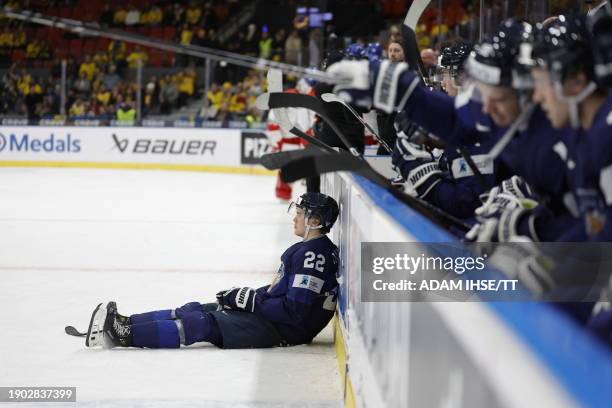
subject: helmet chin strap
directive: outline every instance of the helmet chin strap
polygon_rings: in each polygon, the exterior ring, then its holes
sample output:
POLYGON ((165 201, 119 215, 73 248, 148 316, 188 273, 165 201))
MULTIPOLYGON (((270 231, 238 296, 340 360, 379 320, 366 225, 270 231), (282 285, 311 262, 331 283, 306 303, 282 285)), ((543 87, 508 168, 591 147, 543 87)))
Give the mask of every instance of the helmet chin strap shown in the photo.
POLYGON ((304 220, 305 227, 305 231, 303 239, 303 242, 308 240, 308 236, 311 229, 313 230, 320 229, 324 226, 320 225, 315 227, 311 227, 309 224, 310 216, 305 215, 304 220))
POLYGON ((562 85, 559 81, 555 81, 554 85, 555 93, 559 99, 567 104, 569 108, 570 121, 572 128, 577 129, 580 127, 579 109, 579 104, 581 103, 597 89, 597 85, 592 81, 588 83, 584 90, 577 95, 573 96, 568 96, 563 93, 562 85))

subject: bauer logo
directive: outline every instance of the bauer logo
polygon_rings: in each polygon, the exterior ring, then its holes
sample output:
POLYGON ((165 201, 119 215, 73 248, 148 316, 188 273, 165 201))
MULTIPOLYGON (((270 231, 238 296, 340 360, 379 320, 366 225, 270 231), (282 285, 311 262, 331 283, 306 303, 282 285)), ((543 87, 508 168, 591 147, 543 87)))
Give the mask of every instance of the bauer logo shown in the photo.
POLYGON ((58 136, 52 133, 46 138, 35 137, 28 134, 4 134, 0 133, 0 152, 20 152, 43 153, 77 153, 81 151, 81 143, 80 139, 75 138, 69 133, 64 136, 58 136))
POLYGON ((112 138, 116 149, 121 153, 163 155, 207 155, 214 156, 217 145, 217 141, 213 140, 191 139, 155 139, 151 138, 123 139, 116 134, 112 134, 112 138))
POLYGON ((264 133, 256 132, 242 132, 241 141, 241 164, 256 164, 260 163, 260 158, 265 154, 270 152, 270 146, 267 138, 264 133))

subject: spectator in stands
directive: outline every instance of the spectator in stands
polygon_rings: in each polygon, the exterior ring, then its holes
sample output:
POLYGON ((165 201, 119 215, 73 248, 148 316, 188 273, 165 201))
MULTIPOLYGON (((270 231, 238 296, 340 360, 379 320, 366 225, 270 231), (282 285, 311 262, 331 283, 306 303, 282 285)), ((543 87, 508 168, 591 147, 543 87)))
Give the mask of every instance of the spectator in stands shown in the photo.
POLYGON ((230 98, 229 107, 229 111, 231 115, 231 120, 241 120, 244 116, 246 112, 247 104, 247 97, 246 92, 244 88, 244 84, 240 81, 234 88, 235 92, 230 98))
POLYGON ((144 88, 143 108, 144 114, 149 114, 157 112, 157 108, 159 104, 159 95, 157 82, 157 78, 153 75, 148 81, 144 88))
POLYGON ((160 84, 160 91, 161 113, 164 114, 168 114, 172 109, 176 107, 179 95, 179 91, 176 82, 171 75, 166 75, 163 80, 160 84))
POLYGON ((73 89, 81 96, 83 97, 88 96, 92 89, 91 82, 87 77, 86 73, 82 72, 77 80, 76 79, 73 85, 73 89))
POLYGON ((224 95, 222 90, 218 83, 214 82, 211 85, 207 95, 208 99, 210 105, 218 110, 221 106, 223 102, 224 95))
POLYGON ((323 44, 322 34, 320 29, 317 28, 311 31, 309 35, 309 45, 308 43, 309 61, 308 66, 313 67, 319 67, 321 60, 321 51, 323 44))
POLYGON ((119 83, 121 79, 117 73, 116 70, 116 65, 113 64, 109 64, 107 70, 107 71, 103 78, 103 82, 104 86, 108 89, 112 89, 116 87, 119 83))
POLYGON ((272 48, 273 40, 269 35, 267 25, 262 28, 261 36, 259 42, 259 58, 268 59, 270 58, 272 52, 272 48))
POLYGON ((30 89, 28 93, 25 97, 25 104, 27 108, 27 115, 28 119, 39 119, 40 115, 40 106, 39 106, 42 102, 42 90, 40 86, 34 83, 30 85, 30 89))
POLYGON ((184 108, 190 98, 193 97, 195 89, 195 72, 191 69, 186 71, 178 73, 178 81, 177 79, 179 93, 178 104, 178 108, 184 108))
POLYGON ((286 31, 281 28, 274 35, 273 46, 272 52, 271 59, 282 60, 284 56, 284 48, 286 40, 286 31))
POLYGON ((99 52, 96 52, 92 60, 96 65, 97 69, 96 72, 103 72, 108 64, 109 62, 109 55, 102 51, 97 51, 99 52))
POLYGON ((34 40, 30 42, 29 42, 26 48, 25 57, 27 59, 34 59, 38 58, 40 53, 41 53, 41 44, 38 40, 34 40))
POLYGON ((96 94, 96 99, 101 105, 106 106, 110 104, 112 95, 109 89, 103 84, 102 84, 99 88, 96 94))
POLYGON ((86 106, 84 102, 82 101, 80 97, 77 97, 77 98, 71 106, 69 110, 69 115, 75 117, 83 117, 85 114, 86 110, 86 106))
POLYGON ((84 74, 86 76, 87 80, 91 81, 96 73, 98 68, 97 67, 94 61, 92 60, 91 55, 87 54, 84 59, 79 68, 78 74, 81 76, 84 74))
POLYGON ((13 43, 13 37, 12 33, 7 26, 2 32, 0 35, 0 47, 3 48, 11 48, 13 43))
POLYGON ((122 26, 124 25, 126 20, 127 12, 120 4, 117 9, 115 11, 113 17, 113 22, 114 26, 122 26))
POLYGON ((152 25, 157 25, 161 24, 163 17, 163 13, 161 9, 156 5, 152 5, 146 12, 142 13, 141 18, 141 24, 152 25))
POLYGON ((130 26, 134 26, 139 24, 141 15, 139 10, 135 7, 132 4, 129 8, 129 10, 126 15, 125 20, 125 25, 130 26))
POLYGON ((148 60, 148 55, 140 46, 136 46, 134 50, 128 55, 127 59, 128 67, 131 68, 138 68, 140 63, 144 67, 148 60))
POLYGON ((121 104, 117 110, 116 115, 117 120, 123 123, 134 123, 136 116, 136 112, 133 101, 127 100, 121 104))
POLYGON ((259 40, 257 32, 257 26, 252 23, 247 26, 247 32, 244 38, 242 46, 242 52, 248 55, 255 56, 259 55, 259 40))
POLYGON ((293 30, 287 39, 285 43, 285 62, 289 64, 297 65, 301 65, 302 59, 302 41, 298 34, 297 30, 293 30))
POLYGON ((200 21, 201 15, 202 17, 202 12, 200 7, 197 3, 193 2, 192 2, 187 9, 185 13, 185 20, 187 24, 193 25, 197 25, 200 21))

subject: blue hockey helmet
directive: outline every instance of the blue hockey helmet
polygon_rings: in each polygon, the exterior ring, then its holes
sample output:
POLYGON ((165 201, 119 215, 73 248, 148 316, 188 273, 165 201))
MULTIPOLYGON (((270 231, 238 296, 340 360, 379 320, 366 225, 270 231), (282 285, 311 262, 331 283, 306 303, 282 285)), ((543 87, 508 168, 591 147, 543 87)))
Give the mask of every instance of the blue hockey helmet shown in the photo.
POLYGON ((315 217, 319 219, 321 227, 328 232, 332 228, 339 214, 339 208, 337 202, 331 197, 321 193, 309 192, 300 196, 297 202, 292 202, 289 207, 289 212, 294 208, 299 208, 305 211, 306 218, 315 217))
POLYGON ((532 52, 532 59, 534 65, 548 70, 553 81, 561 83, 578 72, 584 72, 591 81, 595 78, 593 53, 591 42, 591 36, 587 28, 585 15, 568 16, 560 15, 549 24, 543 25, 538 25, 534 40, 532 52))
POLYGON ((593 40, 587 26, 586 15, 579 14, 569 16, 561 15, 557 17, 549 24, 539 25, 534 37, 532 53, 533 65, 548 71, 558 99, 565 101, 569 108, 570 122, 573 128, 580 128, 579 109, 579 104, 597 90, 597 78, 595 74, 595 62, 591 43, 593 40), (573 77, 580 73, 584 74, 589 82, 578 95, 568 95, 564 93, 563 84, 566 79, 573 77))
POLYGON ((528 23, 519 19, 512 18, 503 21, 498 31, 493 36, 488 36, 474 47, 467 60, 465 67, 467 74, 475 80, 488 85, 497 86, 507 86, 509 87, 513 85, 513 77, 517 64, 517 58, 521 45, 532 35, 533 27, 528 23))
POLYGON ((383 47, 377 42, 375 43, 369 43, 364 49, 363 53, 363 57, 366 58, 371 61, 378 61, 382 58, 383 52, 383 47))
POLYGON ((361 59, 364 57, 364 48, 362 44, 358 43, 353 43, 349 45, 345 48, 344 54, 345 58, 350 60, 354 60, 361 59))

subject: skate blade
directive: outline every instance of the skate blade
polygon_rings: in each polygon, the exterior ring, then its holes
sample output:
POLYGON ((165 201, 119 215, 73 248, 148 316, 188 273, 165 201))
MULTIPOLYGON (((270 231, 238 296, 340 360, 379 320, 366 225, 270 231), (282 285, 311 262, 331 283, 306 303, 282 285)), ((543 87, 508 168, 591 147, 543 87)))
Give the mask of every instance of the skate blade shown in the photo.
POLYGON ((103 345, 103 327, 106 316, 106 308, 102 308, 103 303, 100 303, 94 310, 91 318, 87 333, 86 341, 85 342, 87 347, 94 347, 103 345))

